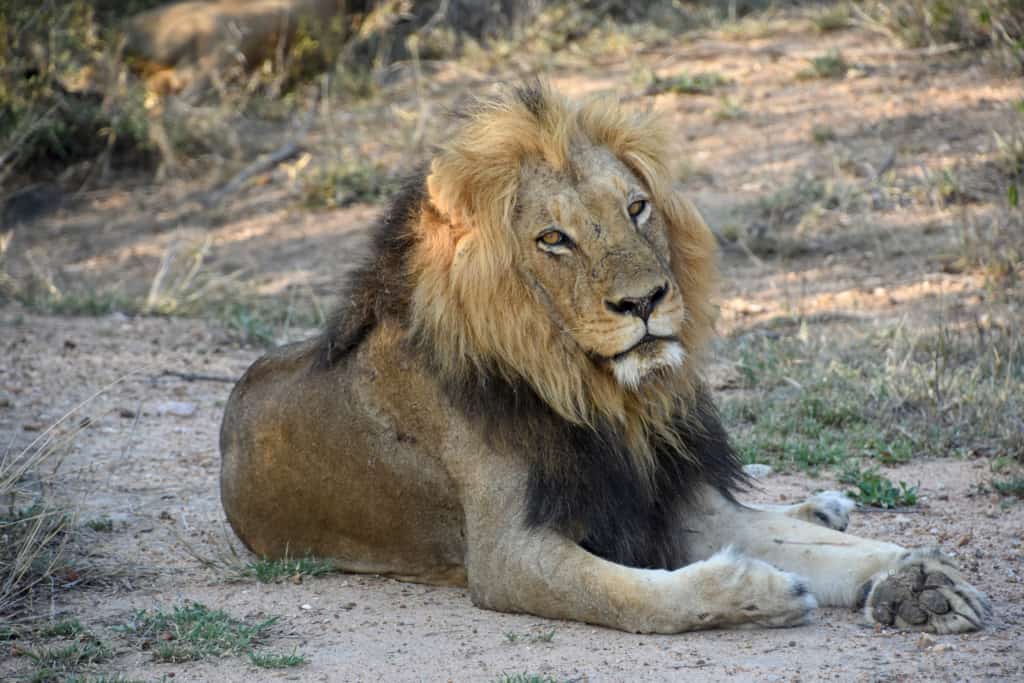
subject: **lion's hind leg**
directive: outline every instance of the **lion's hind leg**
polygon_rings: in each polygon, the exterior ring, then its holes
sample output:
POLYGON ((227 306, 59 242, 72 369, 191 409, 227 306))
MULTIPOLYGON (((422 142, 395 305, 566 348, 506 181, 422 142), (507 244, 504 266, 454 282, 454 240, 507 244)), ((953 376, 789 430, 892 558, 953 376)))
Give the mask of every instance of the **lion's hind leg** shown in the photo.
POLYGON ((841 492, 833 490, 826 490, 815 495, 802 503, 785 507, 783 512, 789 516, 805 521, 839 531, 845 531, 849 524, 850 514, 856 505, 853 500, 841 492))
POLYGON ((786 510, 760 510, 742 506, 712 492, 708 497, 702 524, 691 537, 691 551, 697 556, 708 554, 723 543, 732 543, 745 554, 761 559, 782 570, 805 577, 812 593, 823 606, 865 607, 865 613, 871 621, 900 628, 945 633, 972 631, 982 627, 990 615, 987 598, 965 580, 948 559, 936 551, 924 550, 910 551, 898 545, 859 537, 837 531, 820 523, 812 524, 786 510))
POLYGON ((856 506, 855 502, 842 492, 833 490, 827 490, 816 494, 801 503, 788 505, 764 504, 750 504, 746 506, 757 510, 779 512, 796 519, 839 531, 845 531, 849 524, 850 514, 856 506))

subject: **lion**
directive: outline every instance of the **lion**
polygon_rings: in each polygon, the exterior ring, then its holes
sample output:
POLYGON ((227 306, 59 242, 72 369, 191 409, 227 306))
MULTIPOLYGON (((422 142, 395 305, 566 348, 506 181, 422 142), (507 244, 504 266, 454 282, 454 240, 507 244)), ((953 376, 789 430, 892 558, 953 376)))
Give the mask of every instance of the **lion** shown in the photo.
POLYGON ((575 104, 541 83, 482 96, 462 115, 458 130, 398 195, 374 229, 370 258, 348 283, 340 306, 318 337, 272 351, 251 366, 229 396, 221 432, 223 506, 234 530, 252 552, 268 557, 310 554, 334 559, 341 570, 386 575, 408 581, 468 587, 472 601, 482 608, 584 622, 637 633, 673 633, 720 627, 784 627, 804 623, 816 605, 862 607, 869 622, 947 634, 979 629, 990 616, 989 601, 937 550, 913 550, 844 533, 852 503, 840 494, 824 493, 800 505, 771 509, 743 505, 736 496, 749 486, 700 372, 715 318, 716 242, 698 212, 671 184, 669 131, 654 114, 630 111, 604 98, 575 104))

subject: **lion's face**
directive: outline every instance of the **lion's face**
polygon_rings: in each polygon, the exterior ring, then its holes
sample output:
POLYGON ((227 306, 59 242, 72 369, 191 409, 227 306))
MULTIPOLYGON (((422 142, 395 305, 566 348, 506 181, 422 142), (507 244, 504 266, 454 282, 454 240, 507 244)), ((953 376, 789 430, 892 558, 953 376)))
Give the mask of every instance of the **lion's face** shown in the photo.
POLYGON ((609 99, 597 99, 578 106, 542 87, 503 91, 477 102, 431 163, 423 208, 415 217, 407 274, 412 284, 412 334, 449 384, 486 379, 525 381, 548 407, 573 424, 614 424, 637 452, 651 457, 649 434, 656 432, 671 442, 673 425, 698 386, 700 358, 711 332, 714 309, 710 301, 716 278, 715 239, 691 204, 675 191, 670 170, 671 132, 652 115, 628 112, 609 99))
POLYGON ((516 217, 512 226, 520 257, 517 263, 522 278, 558 326, 578 345, 579 349, 628 388, 636 388, 653 370, 677 368, 686 358, 680 335, 687 311, 669 264, 669 239, 664 217, 643 182, 606 148, 588 145, 573 150, 573 165, 560 173, 539 162, 523 166, 516 217))

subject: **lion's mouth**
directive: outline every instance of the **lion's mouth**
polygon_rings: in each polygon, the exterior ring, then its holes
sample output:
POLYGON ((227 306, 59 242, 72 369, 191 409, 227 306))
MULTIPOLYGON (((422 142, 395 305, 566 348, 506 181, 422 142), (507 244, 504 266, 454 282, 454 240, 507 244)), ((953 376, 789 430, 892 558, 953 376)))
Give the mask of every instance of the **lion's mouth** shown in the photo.
POLYGON ((684 364, 686 357, 685 350, 677 337, 646 334, 643 338, 624 351, 609 358, 609 365, 616 379, 624 386, 635 389, 654 371, 665 371, 680 367, 684 364))
POLYGON ((679 342, 678 338, 673 336, 664 336, 652 335, 648 333, 643 336, 640 340, 625 350, 612 356, 609 360, 616 362, 635 352, 642 351, 650 351, 656 348, 659 342, 679 342))

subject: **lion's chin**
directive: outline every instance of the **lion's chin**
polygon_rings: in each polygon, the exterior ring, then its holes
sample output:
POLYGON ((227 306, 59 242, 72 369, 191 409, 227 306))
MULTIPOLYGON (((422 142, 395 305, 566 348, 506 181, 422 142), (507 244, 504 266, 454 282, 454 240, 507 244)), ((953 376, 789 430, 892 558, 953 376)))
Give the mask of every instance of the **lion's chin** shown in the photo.
POLYGON ((657 370, 673 370, 682 366, 686 358, 686 353, 679 341, 656 341, 651 344, 647 344, 611 361, 612 371, 617 381, 622 385, 630 389, 636 389, 653 372, 657 370))

